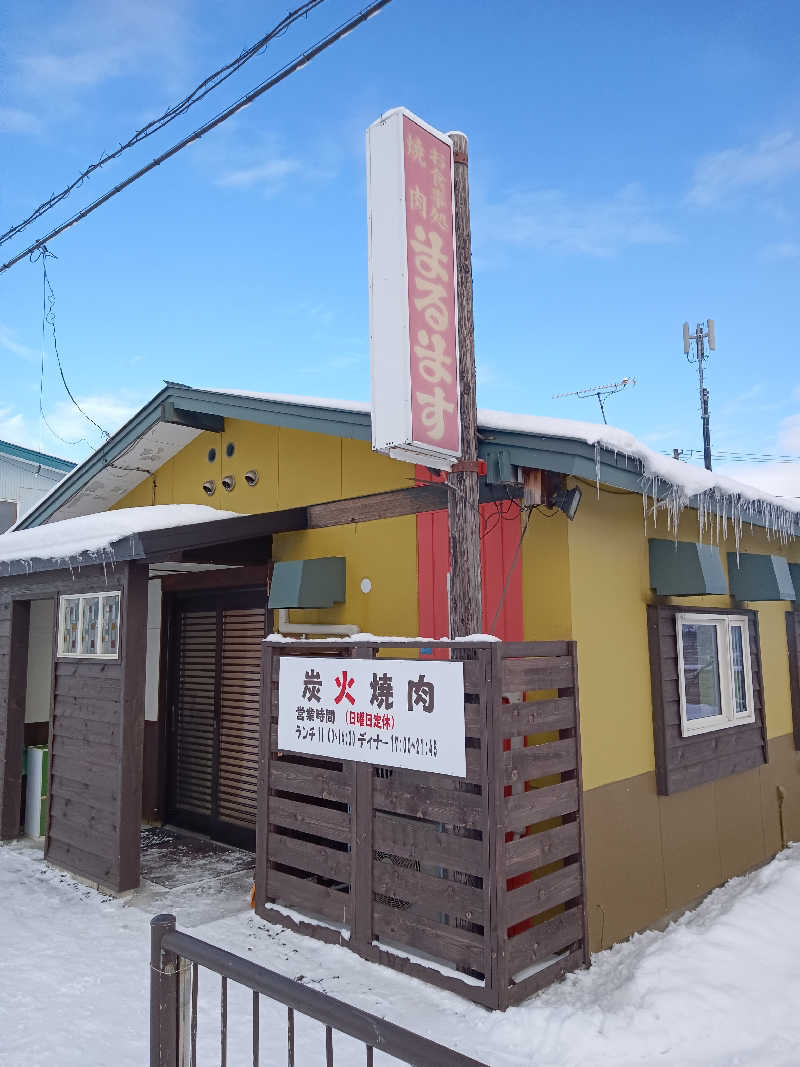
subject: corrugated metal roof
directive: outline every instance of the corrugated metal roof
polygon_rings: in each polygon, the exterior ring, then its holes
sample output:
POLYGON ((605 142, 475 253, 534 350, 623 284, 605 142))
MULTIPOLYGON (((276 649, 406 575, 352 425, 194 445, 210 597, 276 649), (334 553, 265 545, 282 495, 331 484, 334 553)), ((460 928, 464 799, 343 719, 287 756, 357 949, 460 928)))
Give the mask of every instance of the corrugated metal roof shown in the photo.
POLYGON ((76 463, 58 457, 31 449, 8 441, 0 440, 0 454, 42 466, 61 473, 67 473, 76 467, 76 463))

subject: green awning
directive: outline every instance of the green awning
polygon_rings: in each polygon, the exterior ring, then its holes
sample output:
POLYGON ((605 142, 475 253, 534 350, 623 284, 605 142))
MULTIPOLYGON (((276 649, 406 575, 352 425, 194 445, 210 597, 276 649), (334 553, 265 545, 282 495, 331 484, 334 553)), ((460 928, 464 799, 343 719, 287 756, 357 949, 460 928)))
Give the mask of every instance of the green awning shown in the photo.
POLYGON ((676 596, 727 595, 729 591, 722 564, 719 549, 711 545, 652 538, 649 542, 650 584, 657 594, 676 596))

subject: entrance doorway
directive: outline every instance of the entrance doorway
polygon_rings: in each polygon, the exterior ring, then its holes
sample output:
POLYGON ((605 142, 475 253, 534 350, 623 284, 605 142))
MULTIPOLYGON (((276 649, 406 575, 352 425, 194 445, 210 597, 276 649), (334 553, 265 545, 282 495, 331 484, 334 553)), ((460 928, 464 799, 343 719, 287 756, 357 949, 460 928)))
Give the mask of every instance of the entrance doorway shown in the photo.
POLYGON ((246 848, 255 848, 260 733, 259 728, 262 642, 267 628, 266 590, 262 588, 175 596, 169 659, 168 776, 167 819, 178 826, 204 833, 216 840, 246 848))

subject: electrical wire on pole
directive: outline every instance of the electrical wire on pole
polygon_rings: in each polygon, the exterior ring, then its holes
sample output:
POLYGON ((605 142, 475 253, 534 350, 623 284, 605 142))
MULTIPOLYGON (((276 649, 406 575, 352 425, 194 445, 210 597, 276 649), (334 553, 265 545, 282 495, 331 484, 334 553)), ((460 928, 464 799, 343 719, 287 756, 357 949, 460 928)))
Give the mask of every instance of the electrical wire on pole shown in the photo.
POLYGON ((705 332, 702 323, 698 323, 694 334, 690 335, 688 322, 683 323, 683 348, 688 362, 697 364, 698 369, 704 460, 705 469, 710 471, 712 467, 712 460, 710 438, 709 393, 704 384, 703 364, 709 357, 705 350, 705 340, 708 340, 709 350, 715 350, 715 336, 714 319, 708 319, 705 332), (691 342, 695 343, 695 357, 691 357, 691 342))
POLYGON ((264 52, 271 42, 284 34, 293 23, 308 15, 313 9, 321 5, 326 0, 309 0, 290 12, 263 37, 241 53, 238 57, 207 77, 179 102, 135 132, 132 137, 111 153, 105 153, 62 190, 37 206, 30 215, 0 235, 0 245, 5 244, 65 199, 95 172, 133 147, 159 131, 186 112, 243 67, 253 57, 264 52))
POLYGON ((85 218, 136 181, 189 145, 195 142, 291 75, 388 5, 392 0, 375 0, 377 1, 361 11, 255 88, 202 126, 118 184, 98 199, 0 266, 0 275, 85 218))

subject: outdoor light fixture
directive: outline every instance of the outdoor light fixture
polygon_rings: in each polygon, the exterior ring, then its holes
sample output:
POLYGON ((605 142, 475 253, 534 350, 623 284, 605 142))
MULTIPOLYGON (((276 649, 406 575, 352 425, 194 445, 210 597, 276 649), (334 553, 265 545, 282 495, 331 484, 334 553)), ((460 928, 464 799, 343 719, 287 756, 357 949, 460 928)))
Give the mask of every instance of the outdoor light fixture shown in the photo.
POLYGON ((563 511, 570 521, 574 520, 577 511, 582 497, 582 492, 580 487, 576 486, 571 489, 562 488, 557 490, 553 495, 550 501, 551 506, 563 511))
POLYGON ((232 474, 228 474, 222 478, 221 482, 223 489, 227 492, 231 492, 234 488, 236 483, 235 480, 235 476, 232 474))
POLYGON ((256 485, 259 480, 259 471, 252 469, 244 473, 244 479, 247 485, 251 487, 256 485))
POLYGON ((215 481, 212 478, 203 482, 202 487, 207 496, 211 496, 215 493, 216 485, 215 481))

